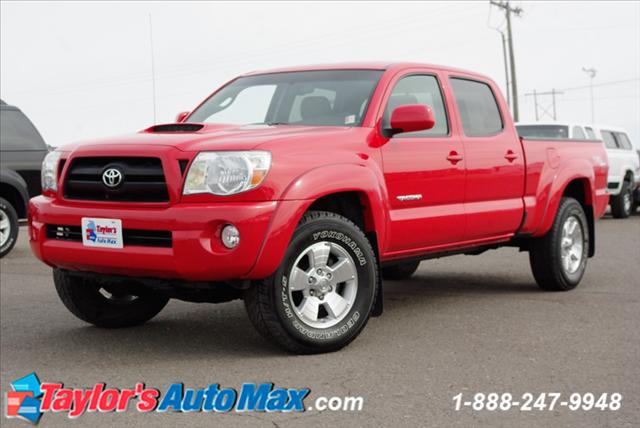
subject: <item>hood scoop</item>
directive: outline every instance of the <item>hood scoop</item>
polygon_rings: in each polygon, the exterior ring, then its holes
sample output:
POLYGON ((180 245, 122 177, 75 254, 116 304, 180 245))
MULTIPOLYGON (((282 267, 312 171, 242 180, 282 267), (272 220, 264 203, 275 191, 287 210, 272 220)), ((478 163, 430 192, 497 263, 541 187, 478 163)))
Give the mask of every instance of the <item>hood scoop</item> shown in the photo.
POLYGON ((166 124, 156 125, 149 128, 144 131, 150 133, 189 133, 196 132, 202 129, 204 126, 203 124, 183 123, 176 123, 172 124, 166 124))

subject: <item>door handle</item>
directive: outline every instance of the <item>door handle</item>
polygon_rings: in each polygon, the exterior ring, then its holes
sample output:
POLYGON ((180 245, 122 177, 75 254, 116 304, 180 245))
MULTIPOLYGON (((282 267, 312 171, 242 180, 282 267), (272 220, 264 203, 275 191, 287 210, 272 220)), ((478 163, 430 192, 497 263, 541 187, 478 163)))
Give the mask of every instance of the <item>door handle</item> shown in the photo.
POLYGON ((455 151, 451 151, 447 157, 447 160, 451 162, 451 163, 455 165, 455 164, 463 159, 463 156, 457 152, 455 151))
POLYGON ((512 150, 508 150, 504 157, 506 159, 510 162, 512 162, 519 157, 518 156, 518 155, 513 152, 512 150))

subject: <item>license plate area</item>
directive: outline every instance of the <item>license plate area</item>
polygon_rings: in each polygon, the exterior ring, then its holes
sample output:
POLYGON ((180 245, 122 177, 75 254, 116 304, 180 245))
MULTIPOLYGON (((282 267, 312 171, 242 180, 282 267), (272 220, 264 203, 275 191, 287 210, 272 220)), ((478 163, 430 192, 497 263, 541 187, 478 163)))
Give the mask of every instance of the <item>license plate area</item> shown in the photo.
POLYGON ((84 246, 91 247, 123 249, 123 236, 122 221, 118 219, 90 218, 82 218, 82 241, 84 246))

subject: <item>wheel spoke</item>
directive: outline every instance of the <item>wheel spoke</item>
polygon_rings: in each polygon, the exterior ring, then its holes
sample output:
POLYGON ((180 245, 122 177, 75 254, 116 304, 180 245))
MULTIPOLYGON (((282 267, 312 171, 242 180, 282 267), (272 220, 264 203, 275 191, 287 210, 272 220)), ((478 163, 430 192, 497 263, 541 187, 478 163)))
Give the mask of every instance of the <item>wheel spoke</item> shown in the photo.
POLYGON ((348 304, 347 300, 335 292, 325 295, 325 308, 331 317, 337 318, 344 313, 344 311, 348 308, 348 304))
POLYGON ((291 272, 289 279, 289 286, 290 290, 295 291, 299 291, 303 290, 307 288, 309 284, 308 283, 309 277, 307 273, 298 267, 294 267, 291 272))
POLYGON ((310 249, 310 255, 309 260, 312 268, 326 267, 331 248, 327 243, 323 242, 312 246, 310 249))
POLYGON ((315 297, 309 296, 305 297, 299 308, 300 313, 308 319, 314 322, 318 320, 319 304, 319 299, 315 297))
POLYGON ((4 230, 9 228, 10 225, 9 222, 8 218, 3 217, 0 221, 0 229, 4 230))
POLYGON ((353 279, 355 277, 354 272, 354 268, 349 260, 345 258, 343 258, 330 267, 330 271, 332 275, 332 282, 335 284, 339 284, 346 281, 353 279))

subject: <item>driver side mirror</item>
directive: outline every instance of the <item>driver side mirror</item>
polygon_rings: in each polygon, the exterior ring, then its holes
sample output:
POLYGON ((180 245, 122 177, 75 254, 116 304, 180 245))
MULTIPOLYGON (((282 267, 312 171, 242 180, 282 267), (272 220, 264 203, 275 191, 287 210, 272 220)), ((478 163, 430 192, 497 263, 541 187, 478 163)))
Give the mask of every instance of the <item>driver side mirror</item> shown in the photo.
POLYGON ((178 113, 176 117, 176 123, 180 123, 191 113, 188 111, 184 111, 179 113, 178 113))
POLYGON ((432 129, 435 124, 435 117, 431 107, 421 104, 410 104, 396 107, 391 114, 390 126, 391 127, 385 130, 390 136, 400 133, 420 131, 432 129))

